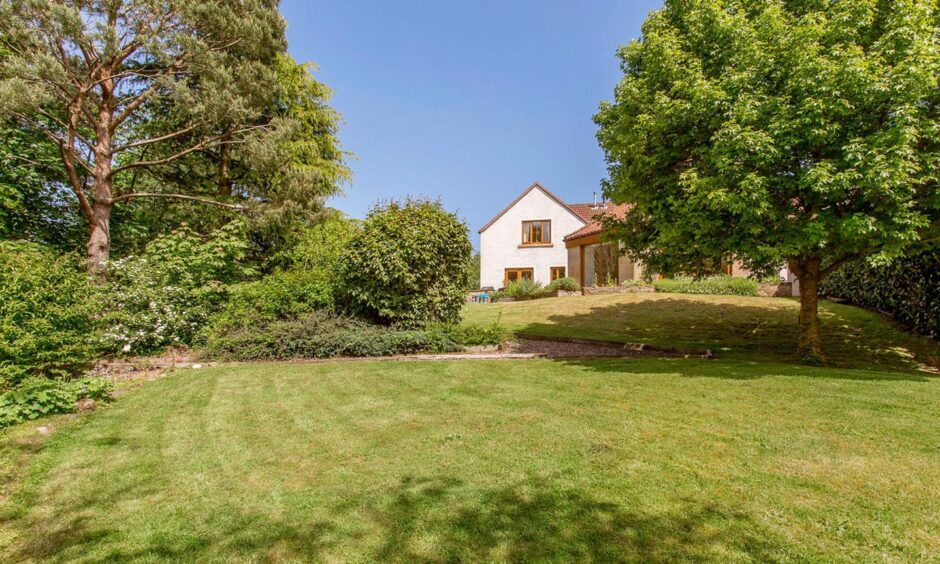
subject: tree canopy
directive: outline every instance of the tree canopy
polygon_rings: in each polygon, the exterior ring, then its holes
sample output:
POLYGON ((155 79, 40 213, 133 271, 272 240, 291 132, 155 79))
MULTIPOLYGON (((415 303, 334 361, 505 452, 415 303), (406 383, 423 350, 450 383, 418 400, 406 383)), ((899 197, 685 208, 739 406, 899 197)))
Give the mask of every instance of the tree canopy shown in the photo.
POLYGON ((616 88, 614 103, 603 103, 597 116, 598 137, 610 165, 604 193, 616 202, 633 203, 633 213, 611 227, 631 255, 659 273, 702 272, 704 267, 733 257, 755 272, 768 272, 786 263, 801 281, 801 353, 815 358, 821 351, 816 301, 817 283, 846 262, 868 256, 890 257, 915 242, 936 236, 940 203, 937 185, 940 168, 940 10, 936 1, 838 0, 666 0, 664 8, 651 14, 643 26, 643 36, 620 50, 624 77, 616 88))
POLYGON ((0 40, 5 53, 0 66, 0 112, 24 129, 43 135, 59 153, 62 175, 77 200, 89 228, 88 253, 91 264, 99 269, 110 255, 113 207, 140 200, 197 202, 240 211, 263 204, 306 213, 321 205, 347 175, 335 135, 339 117, 325 103, 330 92, 310 76, 306 65, 299 65, 285 53, 284 24, 274 0, 112 0, 104 2, 21 0, 0 1, 0 40))

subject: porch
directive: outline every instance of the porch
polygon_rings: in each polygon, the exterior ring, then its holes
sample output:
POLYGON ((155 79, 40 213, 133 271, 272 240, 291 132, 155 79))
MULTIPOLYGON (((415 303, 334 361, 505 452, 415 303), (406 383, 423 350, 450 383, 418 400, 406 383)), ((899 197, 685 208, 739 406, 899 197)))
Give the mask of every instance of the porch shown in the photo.
POLYGON ((620 254, 617 243, 610 243, 602 240, 600 234, 594 234, 583 237, 567 240, 566 245, 568 252, 568 268, 569 276, 575 277, 584 288, 622 285, 625 281, 641 279, 643 274, 641 265, 620 254))

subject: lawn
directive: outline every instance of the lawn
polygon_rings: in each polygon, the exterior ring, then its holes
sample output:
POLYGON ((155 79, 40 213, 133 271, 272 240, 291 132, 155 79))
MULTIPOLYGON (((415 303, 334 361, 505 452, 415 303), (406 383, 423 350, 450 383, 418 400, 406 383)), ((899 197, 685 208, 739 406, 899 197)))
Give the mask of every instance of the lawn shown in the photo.
MULTIPOLYGON (((487 324, 496 322, 515 331, 540 335, 586 337, 663 345, 710 348, 722 358, 774 362, 796 362, 798 300, 791 299, 726 296, 663 294, 615 294, 544 299, 518 302, 467 305, 463 319, 469 324, 487 324)), ((829 364, 840 367, 894 370, 916 370, 925 366, 940 367, 940 354, 936 342, 909 334, 896 327, 884 316, 852 306, 821 301, 820 310, 824 348, 829 364)))
MULTIPOLYGON (((95 413, 21 425, 0 434, 0 561, 492 561, 753 561, 784 560, 817 561, 932 560, 940 558, 940 376, 915 370, 896 359, 869 368, 811 368, 777 361, 769 334, 783 340, 786 329, 765 326, 777 315, 786 320, 793 307, 786 300, 754 302, 753 309, 768 309, 754 347, 741 347, 744 316, 726 315, 723 325, 694 310, 699 302, 736 313, 724 298, 669 297, 697 321, 682 330, 648 316, 644 324, 663 333, 633 333, 640 321, 616 319, 611 308, 643 313, 668 302, 604 296, 580 302, 581 298, 488 306, 467 311, 476 322, 500 317, 512 327, 654 341, 720 345, 720 359, 540 360, 259 364, 181 371, 123 394, 113 405, 95 413), (584 318, 592 310, 604 313, 590 330, 584 318), (35 433, 41 423, 55 429, 49 437, 35 433)), ((844 330, 872 340, 873 359, 903 346, 931 351, 928 342, 898 335, 882 318, 829 304, 826 329, 861 319, 844 330)))

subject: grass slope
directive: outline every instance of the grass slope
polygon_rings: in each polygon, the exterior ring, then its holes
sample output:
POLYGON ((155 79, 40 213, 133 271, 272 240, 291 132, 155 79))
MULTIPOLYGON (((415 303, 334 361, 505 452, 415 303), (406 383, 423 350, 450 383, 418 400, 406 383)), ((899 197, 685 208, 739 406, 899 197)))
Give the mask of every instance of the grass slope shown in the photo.
POLYGON ((796 304, 789 300, 704 296, 619 295, 567 298, 468 307, 467 323, 500 322, 520 331, 714 348, 720 360, 477 361, 413 363, 260 364, 181 372, 126 394, 113 405, 91 415, 60 417, 0 431, 0 561, 487 561, 768 561, 940 560, 940 428, 937 424, 940 379, 914 360, 936 359, 937 344, 901 333, 878 315, 836 304, 823 305, 823 328, 832 366, 811 369, 792 363, 796 304), (57 429, 50 437, 35 434, 40 423, 57 429))
POLYGON ((58 431, 38 454, 0 517, 0 561, 329 560, 386 561, 577 560, 798 560, 836 561, 935 558, 940 554, 940 428, 936 423, 940 380, 914 375, 721 361, 651 360, 563 362, 537 361, 256 365, 183 372, 139 389, 108 409, 58 431))
MULTIPOLYGON (((796 362, 798 300, 751 297, 661 294, 620 294, 553 298, 519 302, 467 305, 463 322, 470 324, 486 324, 498 322, 515 331, 552 336, 575 336, 601 338, 653 344, 710 348, 723 358, 775 362, 796 362)), ((895 370, 915 370, 925 365, 940 366, 937 343, 902 331, 881 315, 852 306, 823 301, 820 306, 823 342, 827 359, 833 366, 895 370)))

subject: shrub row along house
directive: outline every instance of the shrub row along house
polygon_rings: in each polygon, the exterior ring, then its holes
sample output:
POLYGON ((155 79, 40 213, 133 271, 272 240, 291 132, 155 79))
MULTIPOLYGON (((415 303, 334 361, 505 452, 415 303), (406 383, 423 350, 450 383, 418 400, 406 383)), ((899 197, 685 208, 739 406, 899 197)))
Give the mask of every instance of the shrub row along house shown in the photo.
MULTIPOLYGON (((618 205, 601 202, 567 204, 542 185, 535 182, 479 230, 481 266, 480 288, 501 288, 516 280, 527 279, 546 284, 563 277, 573 277, 584 287, 621 285, 626 281, 644 279, 643 266, 620 253, 617 242, 608 242, 602 220, 606 216, 618 219, 623 218, 630 208, 626 203, 618 205)), ((722 265, 727 275, 748 275, 739 263, 722 265)))

